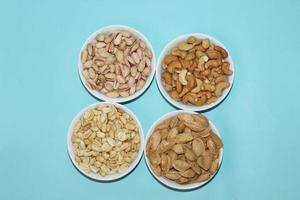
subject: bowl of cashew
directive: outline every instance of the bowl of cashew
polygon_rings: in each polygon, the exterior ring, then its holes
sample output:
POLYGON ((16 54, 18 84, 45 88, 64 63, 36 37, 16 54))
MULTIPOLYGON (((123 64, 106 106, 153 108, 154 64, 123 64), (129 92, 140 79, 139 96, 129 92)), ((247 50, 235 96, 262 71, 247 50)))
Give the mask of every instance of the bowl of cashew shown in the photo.
POLYGON ((203 111, 214 107, 223 101, 230 91, 234 78, 234 65, 230 54, 223 44, 213 37, 211 36, 200 33, 193 33, 179 36, 167 44, 160 54, 156 67, 156 79, 159 90, 166 100, 174 106, 183 110, 196 111, 203 111))

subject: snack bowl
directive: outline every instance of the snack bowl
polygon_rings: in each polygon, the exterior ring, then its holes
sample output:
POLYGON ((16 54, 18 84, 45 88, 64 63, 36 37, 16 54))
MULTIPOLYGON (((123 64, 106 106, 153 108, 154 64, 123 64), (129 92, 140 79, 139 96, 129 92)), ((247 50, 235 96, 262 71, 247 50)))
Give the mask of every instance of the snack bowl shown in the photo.
MULTIPOLYGON (((99 181, 111 181, 119 179, 125 176, 131 172, 138 164, 143 154, 144 136, 143 130, 140 122, 133 112, 126 107, 117 103, 111 102, 101 102, 92 104, 84 108, 75 116, 70 125, 68 130, 67 141, 67 148, 69 156, 73 164, 77 169, 80 172, 84 175, 92 179, 99 181), (75 146, 74 138, 72 139, 74 132, 78 133, 80 131, 74 131, 83 129, 76 128, 77 124, 81 124, 83 127, 83 120, 84 116, 87 112, 97 108, 104 107, 102 106, 107 106, 125 113, 128 114, 129 118, 135 122, 137 128, 133 131, 138 131, 139 137, 139 145, 137 153, 135 158, 129 164, 128 168, 119 173, 117 172, 105 175, 105 176, 100 175, 100 169, 99 172, 94 172, 90 169, 86 170, 82 168, 78 162, 77 163, 76 157, 78 157, 78 150, 75 146)), ((98 139, 98 133, 102 134, 106 134, 105 139, 108 133, 99 128, 99 130, 91 130, 97 134, 94 138, 98 139)), ((114 147, 119 148, 118 143, 117 145, 118 140, 114 137, 115 145, 114 147)), ((91 152, 91 149, 88 149, 87 143, 84 148, 87 152, 91 152)), ((130 141, 132 142, 134 139, 127 137, 127 142, 130 141)), ((84 137, 85 132, 82 132, 83 138, 82 136, 82 141, 84 141, 85 135, 84 137)), ((97 162, 96 154, 88 160, 95 158, 97 162)), ((99 167, 101 170, 102 164, 106 164, 103 161, 99 167)), ((99 114, 98 118, 100 119, 103 115, 99 114)), ((90 127, 86 132, 94 128, 90 127)), ((106 152, 111 156, 112 152, 106 152)), ((82 142, 81 141, 77 144, 80 146, 82 142)), ((108 117, 110 113, 104 114, 108 117)), ((99 136, 102 137, 102 142, 104 136, 99 136)), ((96 122, 101 125, 99 121, 96 122)), ((99 150, 100 153, 104 151, 99 150)), ((102 143, 102 146, 104 149, 103 144, 105 143, 102 143)), ((104 154, 98 154, 101 156, 104 154)), ((93 144, 91 141, 91 145, 93 144)))
MULTIPOLYGON (((190 183, 180 184, 163 176, 160 176, 156 174, 152 168, 150 163, 150 159, 148 157, 147 146, 154 132, 156 127, 166 120, 179 115, 180 114, 193 114, 198 115, 200 114, 192 111, 188 111, 178 110, 177 111, 173 111, 166 114, 161 117, 155 122, 154 123, 149 130, 146 136, 144 149, 145 155, 145 160, 148 168, 151 173, 155 178, 157 180, 164 185, 172 189, 181 190, 190 190, 195 189, 204 185, 214 178, 213 177, 217 174, 217 173, 221 165, 223 156, 223 145, 220 149, 218 155, 218 165, 216 169, 213 174, 210 175, 208 179, 205 180, 200 182, 190 183)), ((219 138, 222 142, 222 139, 219 132, 215 126, 212 122, 208 120, 209 124, 209 126, 211 129, 219 138)), ((202 173, 204 173, 203 170, 202 173)))
MULTIPOLYGON (((130 101, 142 95, 152 82, 155 73, 155 69, 156 61, 155 54, 151 44, 147 38, 141 33, 135 29, 131 27, 122 25, 111 25, 100 28, 89 36, 82 46, 78 58, 78 70, 81 81, 84 86, 88 92, 98 99, 105 101, 112 102, 119 102, 119 103, 123 102, 130 101), (81 60, 83 52, 92 41, 96 41, 97 35, 102 34, 108 34, 121 31, 126 31, 130 33, 134 37, 141 40, 149 50, 152 54, 152 58, 148 60, 150 60, 151 64, 150 68, 150 72, 146 73, 147 75, 146 80, 144 80, 144 84, 141 88, 137 90, 132 94, 128 96, 120 96, 116 97, 110 96, 104 94, 96 88, 92 88, 86 77, 83 73, 84 69, 84 65, 81 60)), ((109 66, 110 64, 105 64, 105 57, 97 57, 103 61, 104 61, 104 64, 98 67, 102 67, 105 65, 109 66)), ((125 67, 125 62, 121 64, 125 67)), ((116 61, 117 60, 115 55, 113 55, 116 61)), ((115 52, 110 52, 111 54, 115 54, 115 52)), ((120 48, 117 46, 115 50, 120 48)), ((98 47, 103 49, 106 47, 98 47)), ((134 64, 134 66, 138 66, 138 64, 134 64)), ((137 81, 136 79, 136 85, 138 85, 137 81)), ((130 90, 133 87, 129 87, 130 90)), ((125 78, 129 75, 125 75, 127 76, 123 78, 125 78)), ((142 72, 139 73, 142 74, 142 72)), ((115 73, 117 72, 112 72, 115 73)), ((95 56, 94 59, 95 60, 95 56)))
POLYGON ((234 66, 233 61, 229 52, 225 47, 223 44, 213 37, 212 36, 200 33, 193 33, 189 34, 185 34, 177 37, 171 41, 165 46, 160 55, 157 62, 156 69, 156 81, 159 89, 164 98, 171 104, 176 107, 184 110, 195 111, 202 111, 207 110, 216 106, 223 101, 230 91, 232 87, 234 78, 234 66), (211 43, 219 46, 226 50, 228 54, 228 57, 223 60, 229 62, 232 73, 233 74, 228 77, 228 83, 229 81, 230 85, 228 88, 224 89, 220 97, 217 98, 217 100, 209 104, 199 105, 199 106, 188 103, 189 104, 185 104, 181 102, 177 101, 171 97, 164 87, 162 82, 162 78, 161 75, 164 70, 163 67, 163 62, 165 57, 170 54, 173 48, 177 47, 180 43, 185 42, 190 36, 194 36, 197 39, 209 39, 211 43))

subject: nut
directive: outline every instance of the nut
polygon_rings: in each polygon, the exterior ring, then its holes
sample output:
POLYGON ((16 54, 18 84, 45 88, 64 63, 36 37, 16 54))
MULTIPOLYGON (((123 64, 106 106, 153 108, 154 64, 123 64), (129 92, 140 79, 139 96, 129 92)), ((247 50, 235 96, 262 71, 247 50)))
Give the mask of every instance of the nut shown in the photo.
POLYGON ((102 176, 117 173, 122 173, 128 170, 128 168, 137 157, 140 147, 140 136, 137 124, 132 117, 121 109, 108 104, 103 104, 84 112, 73 128, 71 140, 75 159, 79 167, 83 170, 89 173, 96 173, 102 176))
POLYGON ((155 127, 153 134, 150 137, 146 145, 146 156, 149 160, 152 171, 158 176, 162 176, 170 180, 175 181, 179 184, 187 184, 205 181, 215 174, 219 166, 220 156, 220 151, 223 147, 222 141, 212 130, 209 125, 208 119, 202 115, 198 114, 180 113, 180 114, 165 120, 155 127))
POLYGON ((208 39, 199 40, 193 36, 190 36, 187 40, 180 43, 170 51, 172 52, 166 55, 163 60, 162 65, 163 69, 161 75, 161 79, 163 82, 163 86, 170 96, 170 97, 179 102, 192 105, 199 106, 210 104, 217 101, 222 96, 224 88, 230 87, 229 78, 233 73, 230 67, 230 63, 226 61, 228 54, 224 48, 214 44, 208 39), (224 83, 218 84, 222 82, 226 82, 225 87, 224 83))
POLYGON ((152 70, 152 53, 145 43, 139 38, 127 31, 117 31, 97 35, 81 52, 82 73, 87 86, 92 90, 96 90, 105 95, 112 98, 127 97, 132 95, 143 88, 152 70), (135 86, 132 84, 128 87, 121 87, 121 85, 129 85, 129 79, 127 78, 130 74, 133 77, 135 86), (109 81, 115 82, 112 89, 107 82, 109 81))

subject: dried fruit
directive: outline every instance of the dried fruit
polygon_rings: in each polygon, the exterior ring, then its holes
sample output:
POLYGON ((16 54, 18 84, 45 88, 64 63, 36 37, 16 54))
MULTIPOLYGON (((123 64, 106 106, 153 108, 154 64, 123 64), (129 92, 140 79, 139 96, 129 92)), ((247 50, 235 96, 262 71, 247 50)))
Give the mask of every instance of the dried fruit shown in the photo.
POLYGON ((184 104, 189 104, 199 106, 210 104, 217 101, 222 96, 224 89, 231 87, 227 77, 232 76, 233 72, 230 68, 230 63, 226 61, 228 57, 227 51, 223 48, 214 44, 208 39, 201 40, 191 35, 186 41, 179 43, 176 47, 171 50, 171 53, 166 55, 161 64, 163 68, 161 75, 162 85, 171 97, 175 100, 184 104))
POLYGON ((127 97, 132 95, 143 88, 152 70, 152 52, 141 39, 127 31, 117 31, 113 32, 109 32, 104 34, 99 34, 81 51, 82 74, 85 79, 85 83, 90 89, 95 90, 111 98, 127 97))
POLYGON ((81 169, 89 173, 96 173, 102 176, 117 173, 122 173, 128 170, 131 163, 135 160, 140 149, 140 136, 137 124, 131 116, 123 110, 112 105, 106 104, 101 104, 94 108, 88 110, 84 112, 73 128, 72 137, 72 143, 75 159, 81 169))
POLYGON ((219 166, 219 160, 220 150, 223 146, 222 140, 215 134, 209 125, 209 121, 205 116, 198 114, 192 114, 184 112, 165 120, 155 127, 153 134, 150 137, 146 145, 146 155, 150 162, 150 167, 157 176, 162 176, 168 179, 175 181, 179 184, 186 184, 205 181, 216 172, 219 166))

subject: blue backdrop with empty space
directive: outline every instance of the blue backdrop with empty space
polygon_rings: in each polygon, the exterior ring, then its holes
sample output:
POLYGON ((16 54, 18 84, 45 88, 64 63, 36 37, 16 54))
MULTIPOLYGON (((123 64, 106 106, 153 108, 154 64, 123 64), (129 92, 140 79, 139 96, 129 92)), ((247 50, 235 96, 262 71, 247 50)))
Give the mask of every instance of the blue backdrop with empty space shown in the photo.
MULTIPOLYGON (((299 146, 300 92, 300 60, 300 1, 292 0, 240 1, 236 0, 220 1, 128 1, 95 0, 77 1, 49 1, 8 1, 0 0, 0 190, 0 200, 102 199, 176 199, 180 200, 205 199, 300 199, 300 150, 299 146), (68 126, 75 115, 84 107, 98 101, 85 90, 80 81, 77 70, 77 61, 80 48, 87 37, 98 28, 112 24, 123 24, 135 28, 144 34, 151 42, 157 57, 168 42, 181 34, 199 32, 211 35, 223 43, 230 52, 235 64, 235 81, 231 92, 224 102, 212 110, 204 113, 219 129, 225 144, 223 163, 216 177, 208 184, 194 191, 184 192, 171 190, 158 183, 150 174, 143 158, 135 170, 128 176, 118 181, 110 183, 99 183, 86 178, 75 169, 68 157, 66 143, 68 126)), ((175 109, 166 102, 159 92, 154 80, 149 88, 140 98, 125 104, 140 118, 145 134, 153 122, 162 115, 175 109)))

